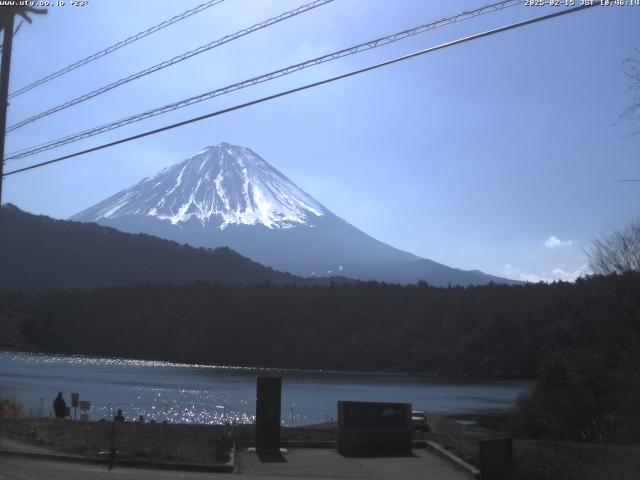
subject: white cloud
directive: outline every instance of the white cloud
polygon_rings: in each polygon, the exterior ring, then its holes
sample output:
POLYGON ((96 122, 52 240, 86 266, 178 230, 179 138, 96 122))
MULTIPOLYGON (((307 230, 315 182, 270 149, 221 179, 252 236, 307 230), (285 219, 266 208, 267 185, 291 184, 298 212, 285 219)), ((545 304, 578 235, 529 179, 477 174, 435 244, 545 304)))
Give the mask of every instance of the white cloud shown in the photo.
POLYGON ((549 272, 543 272, 539 275, 531 273, 520 273, 520 278, 521 280, 535 283, 540 282, 550 283, 554 281, 563 281, 572 282, 576 280, 576 279, 589 273, 587 265, 583 265, 574 271, 566 271, 561 268, 556 268, 549 272))
POLYGON ((542 281, 546 282, 548 280, 539 275, 531 273, 519 273, 517 279, 523 281, 533 283, 537 283, 542 281))
POLYGON ((566 241, 561 240, 557 237, 555 235, 551 235, 544 243, 544 246, 550 248, 564 247, 573 245, 573 240, 564 240, 566 241))
POLYGON ((567 281, 574 281, 578 278, 585 275, 591 273, 586 264, 580 267, 576 270, 572 272, 570 271, 568 272, 560 268, 555 268, 552 272, 553 277, 560 280, 567 281))
POLYGON ((514 267, 510 264, 506 264, 504 268, 505 276, 509 278, 526 282, 535 283, 541 282, 548 283, 556 281, 562 281, 573 282, 579 277, 587 275, 591 272, 586 264, 581 266, 573 271, 568 271, 560 267, 556 267, 550 272, 544 271, 540 273, 525 272, 519 269, 514 267))

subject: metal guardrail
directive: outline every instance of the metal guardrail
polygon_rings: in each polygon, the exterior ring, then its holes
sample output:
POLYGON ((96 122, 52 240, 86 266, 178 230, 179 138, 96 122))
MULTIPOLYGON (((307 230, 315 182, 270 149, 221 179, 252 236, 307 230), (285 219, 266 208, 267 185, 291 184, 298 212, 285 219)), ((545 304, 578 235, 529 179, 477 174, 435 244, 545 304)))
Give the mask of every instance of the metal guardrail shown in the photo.
POLYGON ((455 425, 457 430, 456 435, 452 435, 450 431, 441 424, 445 422, 439 422, 440 429, 435 424, 427 419, 427 424, 429 427, 429 431, 432 435, 439 436, 443 441, 439 442, 446 448, 454 451, 463 459, 475 465, 479 465, 479 451, 478 442, 475 438, 470 441, 468 436, 465 437, 464 427, 451 420, 449 425, 455 425))

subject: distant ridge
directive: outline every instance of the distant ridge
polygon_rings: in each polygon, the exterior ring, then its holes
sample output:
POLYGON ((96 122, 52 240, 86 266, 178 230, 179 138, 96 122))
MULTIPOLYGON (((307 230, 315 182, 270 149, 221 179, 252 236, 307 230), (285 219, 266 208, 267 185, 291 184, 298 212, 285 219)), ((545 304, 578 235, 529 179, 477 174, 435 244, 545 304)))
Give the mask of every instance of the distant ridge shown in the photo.
POLYGON ((86 289, 108 286, 125 286, 149 282, 184 285, 200 281, 242 285, 304 283, 308 281, 290 274, 279 272, 254 262, 227 248, 212 249, 196 248, 142 234, 133 235, 99 225, 53 219, 49 217, 29 214, 10 204, 4 204, 0 210, 0 291, 41 291, 51 289, 86 289))

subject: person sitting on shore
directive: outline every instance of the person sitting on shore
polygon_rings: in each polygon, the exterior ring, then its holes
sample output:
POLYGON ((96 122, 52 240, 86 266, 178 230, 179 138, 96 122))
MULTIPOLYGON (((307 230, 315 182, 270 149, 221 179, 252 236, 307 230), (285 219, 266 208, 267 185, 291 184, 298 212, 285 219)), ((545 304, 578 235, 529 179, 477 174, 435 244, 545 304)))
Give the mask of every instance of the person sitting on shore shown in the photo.
POLYGON ((57 396, 53 402, 53 407, 55 414, 55 418, 66 418, 66 403, 63 397, 63 393, 59 391, 57 396))
POLYGON ((117 412, 116 416, 114 416, 114 422, 125 422, 125 417, 124 417, 122 409, 118 409, 117 412))
POLYGON ((141 416, 140 414, 137 422, 140 423, 145 423, 145 419, 143 415, 141 413, 141 416))

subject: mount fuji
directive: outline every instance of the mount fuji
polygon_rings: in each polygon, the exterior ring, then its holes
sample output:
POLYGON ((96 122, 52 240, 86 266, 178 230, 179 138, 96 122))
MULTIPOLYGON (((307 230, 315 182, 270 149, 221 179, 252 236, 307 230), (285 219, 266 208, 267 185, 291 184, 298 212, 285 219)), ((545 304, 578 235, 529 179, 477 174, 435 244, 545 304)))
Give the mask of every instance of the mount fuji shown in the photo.
POLYGON ((303 276, 341 276, 358 279, 408 283, 423 280, 433 285, 462 285, 517 282, 485 274, 477 270, 465 271, 449 267, 395 248, 376 240, 332 213, 250 149, 224 143, 204 149, 191 157, 148 178, 71 217, 73 221, 94 222, 130 233, 144 233, 198 247, 228 246, 253 260, 274 268, 303 276))

